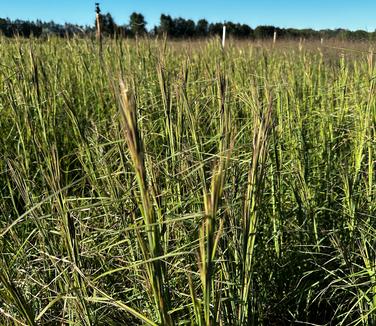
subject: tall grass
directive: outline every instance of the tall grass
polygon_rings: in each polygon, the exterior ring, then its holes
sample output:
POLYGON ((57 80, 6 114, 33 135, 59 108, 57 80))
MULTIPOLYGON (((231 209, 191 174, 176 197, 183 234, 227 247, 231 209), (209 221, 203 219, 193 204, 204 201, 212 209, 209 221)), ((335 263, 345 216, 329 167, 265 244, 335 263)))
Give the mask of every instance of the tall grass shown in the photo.
POLYGON ((148 40, 103 40, 103 51, 99 59, 97 42, 83 39, 9 40, 2 38, 1 42, 0 95, 0 190, 0 325, 288 325, 292 324, 337 325, 374 325, 376 321, 376 259, 375 136, 376 114, 374 53, 363 45, 350 44, 355 51, 346 50, 347 45, 289 43, 267 44, 227 43, 223 52, 219 41, 173 43, 148 40))

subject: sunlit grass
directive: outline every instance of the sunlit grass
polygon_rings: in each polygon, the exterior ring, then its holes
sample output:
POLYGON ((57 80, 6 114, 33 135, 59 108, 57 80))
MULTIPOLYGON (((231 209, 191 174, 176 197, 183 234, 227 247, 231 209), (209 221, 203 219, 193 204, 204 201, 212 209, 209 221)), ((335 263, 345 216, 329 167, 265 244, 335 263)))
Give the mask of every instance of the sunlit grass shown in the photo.
POLYGON ((273 47, 267 43, 229 42, 224 53, 218 40, 178 43, 149 40, 126 41, 104 40, 102 60, 98 55, 95 41, 79 39, 61 40, 1 40, 0 53, 0 189, 0 325, 288 325, 299 322, 320 325, 372 325, 376 324, 375 155, 376 145, 375 56, 365 45, 350 44, 354 51, 344 50, 349 44, 326 45, 286 42, 273 47))

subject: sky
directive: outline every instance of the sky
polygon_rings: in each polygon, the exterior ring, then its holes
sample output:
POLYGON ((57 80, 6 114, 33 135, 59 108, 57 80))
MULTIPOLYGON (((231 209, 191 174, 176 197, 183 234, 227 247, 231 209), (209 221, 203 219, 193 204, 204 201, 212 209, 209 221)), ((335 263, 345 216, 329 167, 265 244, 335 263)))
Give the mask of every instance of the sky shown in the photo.
POLYGON ((58 23, 68 22, 83 25, 92 25, 94 21, 94 3, 98 1, 101 5, 102 13, 110 12, 119 26, 128 23, 130 14, 135 11, 143 14, 150 28, 159 23, 159 18, 162 13, 194 20, 205 18, 210 22, 232 21, 247 24, 254 28, 259 25, 272 25, 280 27, 326 29, 324 28, 346 28, 351 30, 362 29, 373 32, 376 28, 376 0, 247 0, 142 0, 59 0, 0 0, 0 17, 14 19, 34 20, 39 19, 46 21, 53 20, 58 23))

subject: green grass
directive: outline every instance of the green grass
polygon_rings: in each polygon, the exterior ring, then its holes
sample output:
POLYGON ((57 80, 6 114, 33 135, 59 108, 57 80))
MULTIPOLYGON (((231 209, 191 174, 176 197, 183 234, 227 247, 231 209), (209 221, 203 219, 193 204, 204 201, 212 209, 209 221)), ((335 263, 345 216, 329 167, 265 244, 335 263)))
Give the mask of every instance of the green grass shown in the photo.
POLYGON ((329 46, 288 42, 275 45, 230 42, 224 53, 218 41, 174 43, 149 40, 105 40, 101 59, 95 41, 81 39, 11 40, 0 38, 0 254, 0 325, 13 325, 374 325, 376 321, 376 191, 375 177, 376 75, 375 54, 364 44, 336 44, 329 46))

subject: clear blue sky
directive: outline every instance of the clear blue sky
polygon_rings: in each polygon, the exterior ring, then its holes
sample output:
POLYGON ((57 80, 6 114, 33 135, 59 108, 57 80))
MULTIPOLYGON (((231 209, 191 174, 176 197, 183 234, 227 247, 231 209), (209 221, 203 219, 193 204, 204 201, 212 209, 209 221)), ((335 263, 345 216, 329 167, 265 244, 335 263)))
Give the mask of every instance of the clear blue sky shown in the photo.
MULTIPOLYGON (((128 22, 129 15, 134 11, 141 12, 145 17, 149 28, 157 24, 161 13, 169 14, 174 17, 179 16, 196 20, 204 17, 211 22, 226 20, 236 22, 245 23, 253 27, 259 25, 268 24, 283 27, 290 27, 303 28, 310 27, 315 29, 332 28, 364 29, 373 32, 376 28, 376 0, 247 0, 143 0, 99 0, 103 13, 110 12, 118 24, 123 24, 128 22)), ((34 20, 38 18, 49 21, 53 20, 59 23, 69 22, 85 25, 94 23, 94 6, 95 0, 0 0, 0 17, 27 19, 34 20)))

